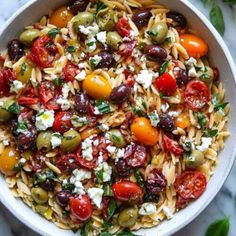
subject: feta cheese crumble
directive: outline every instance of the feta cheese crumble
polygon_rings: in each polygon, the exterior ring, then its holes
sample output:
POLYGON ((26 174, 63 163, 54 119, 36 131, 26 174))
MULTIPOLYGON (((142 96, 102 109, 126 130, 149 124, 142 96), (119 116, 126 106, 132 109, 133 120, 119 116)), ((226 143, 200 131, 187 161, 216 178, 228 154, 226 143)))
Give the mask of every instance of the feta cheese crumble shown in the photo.
POLYGON ((12 86, 11 84, 10 91, 11 93, 15 93, 18 94, 25 86, 23 83, 17 80, 14 80, 12 86))
POLYGON ((92 151, 93 152, 92 146, 93 142, 93 136, 90 137, 86 139, 82 142, 82 154, 83 158, 87 160, 88 161, 92 161, 93 159, 92 151))
POLYGON ((53 133, 51 139, 51 140, 52 149, 54 149, 59 146, 60 146, 62 142, 60 133, 53 133))
POLYGON ((102 124, 97 127, 103 132, 108 131, 109 130, 109 126, 105 124, 102 124))
POLYGON ((96 56, 92 57, 89 59, 90 63, 91 63, 95 66, 97 66, 99 64, 102 59, 102 57, 97 55, 94 55, 96 56))
POLYGON ((99 32, 99 28, 97 24, 95 23, 93 23, 93 25, 85 27, 86 26, 80 25, 79 24, 79 28, 80 32, 84 34, 85 35, 91 36, 92 35, 94 36, 95 35, 99 32))
POLYGON ((150 215, 156 212, 157 208, 156 209, 156 204, 154 203, 143 203, 139 211, 139 214, 142 215, 150 215))
POLYGON ((97 168, 96 167, 96 172, 101 171, 102 169, 103 173, 102 175, 103 179, 102 177, 103 182, 107 182, 111 180, 112 169, 111 165, 110 167, 107 162, 102 162, 104 163, 99 164, 97 168))
POLYGON ((52 127, 54 122, 54 111, 52 110, 43 110, 39 111, 39 112, 36 117, 36 126, 37 130, 41 130, 43 131, 47 129, 48 128, 52 127))
POLYGON ((144 89, 146 89, 150 87, 152 83, 153 75, 150 71, 146 70, 142 70, 140 73, 140 74, 137 75, 136 82, 142 85, 144 89))
POLYGON ((110 145, 106 147, 107 150, 110 154, 114 154, 116 151, 116 147, 110 145))
POLYGON ((78 182, 88 179, 90 179, 92 176, 91 172, 83 169, 76 169, 72 171, 73 175, 70 180, 70 181, 74 182, 76 181, 80 181, 78 182))
POLYGON ((116 152, 116 157, 115 162, 118 162, 119 160, 119 159, 123 158, 125 153, 125 149, 123 147, 122 149, 118 149, 117 154, 116 152))
POLYGON ((207 150, 212 143, 212 138, 208 137, 203 137, 201 138, 202 144, 198 146, 196 146, 197 150, 204 152, 207 150))
POLYGON ((197 77, 198 76, 196 71, 195 67, 191 67, 188 72, 188 76, 192 78, 197 77))
POLYGON ((168 103, 164 103, 166 104, 162 104, 161 107, 161 111, 164 113, 168 110, 170 106, 169 105, 168 103))
POLYGON ((65 111, 70 109, 70 103, 68 99, 63 97, 59 97, 61 98, 58 98, 56 102, 57 102, 58 105, 60 105, 62 110, 65 111))
POLYGON ((104 45, 106 44, 107 34, 106 36, 106 31, 102 31, 98 33, 97 33, 96 37, 98 38, 96 39, 104 45))
POLYGON ((69 93, 70 89, 68 85, 68 84, 65 83, 62 88, 62 94, 63 98, 68 98, 69 93))
POLYGON ((104 190, 99 188, 89 188, 88 191, 88 195, 91 200, 92 200, 93 204, 97 206, 99 208, 101 208, 102 197, 104 192, 104 190))
POLYGON ((150 120, 151 124, 153 127, 157 127, 157 126, 160 121, 159 116, 156 110, 154 111, 153 112, 148 114, 148 116, 150 120))
POLYGON ((9 146, 10 143, 8 139, 6 139, 2 141, 3 145, 5 146, 9 146))
POLYGON ((86 73, 85 70, 81 70, 76 76, 75 79, 79 81, 83 81, 86 77, 86 73))
POLYGON ((165 206, 164 205, 163 210, 164 214, 166 215, 167 219, 169 219, 173 218, 173 214, 171 209, 169 207, 165 206))

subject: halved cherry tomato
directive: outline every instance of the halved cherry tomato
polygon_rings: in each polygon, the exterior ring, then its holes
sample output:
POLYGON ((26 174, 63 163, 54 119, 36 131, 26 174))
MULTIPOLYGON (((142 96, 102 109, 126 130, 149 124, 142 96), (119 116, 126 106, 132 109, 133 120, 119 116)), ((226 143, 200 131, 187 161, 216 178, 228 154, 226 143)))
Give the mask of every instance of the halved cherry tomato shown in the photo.
POLYGON ((98 155, 93 155, 93 159, 90 161, 89 161, 84 158, 83 158, 82 154, 82 150, 80 147, 77 151, 77 155, 76 159, 80 165, 81 166, 87 169, 91 170, 97 167, 98 165, 98 155))
POLYGON ((204 82, 197 80, 193 80, 188 83, 184 92, 184 100, 186 104, 186 105, 189 109, 196 110, 202 109, 210 100, 210 92, 209 88, 204 82))
POLYGON ((72 63, 71 62, 67 62, 67 63, 64 69, 63 70, 65 77, 67 82, 72 81, 74 81, 75 77, 77 74, 78 67, 72 63))
POLYGON ((70 112, 66 112, 63 111, 59 112, 55 115, 55 118, 53 126, 53 130, 56 132, 58 132, 63 133, 67 131, 71 128, 72 128, 71 118, 72 114, 70 112))
POLYGON ((177 88, 177 86, 176 79, 172 77, 169 73, 165 73, 159 77, 155 82, 155 85, 159 92, 167 96, 172 96, 175 92, 177 88))
POLYGON ((127 164, 132 167, 139 167, 143 166, 147 158, 147 151, 145 147, 140 145, 138 145, 131 143, 133 144, 128 145, 125 150, 124 158, 125 158, 127 164))
POLYGON ((53 12, 50 18, 50 24, 54 25, 60 28, 64 28, 67 27, 68 22, 74 17, 73 13, 69 10, 68 9, 66 6, 62 6, 53 12))
POLYGON ((37 96, 36 95, 34 88, 31 86, 29 86, 29 87, 25 89, 21 96, 19 97, 18 102, 19 105, 28 106, 32 105, 37 104, 39 100, 37 96))
POLYGON ((175 189, 180 196, 185 199, 197 199, 204 191, 206 187, 206 183, 207 183, 205 175, 203 174, 199 171, 184 171, 183 173, 176 178, 174 185, 175 189))
POLYGON ((139 142, 145 145, 152 146, 157 144, 158 140, 158 132, 156 128, 152 127, 150 122, 149 119, 148 119, 144 117, 138 117, 140 118, 136 118, 131 125, 131 131, 137 140, 139 142))
POLYGON ((99 130, 94 128, 90 128, 83 130, 80 134, 82 140, 84 140, 89 137, 91 136, 99 133, 99 130))
POLYGON ((131 40, 133 41, 124 42, 121 46, 120 48, 122 49, 119 51, 119 53, 122 57, 127 58, 131 56, 134 49, 137 44, 137 41, 135 40, 131 40))
POLYGON ((16 79, 16 77, 14 73, 13 73, 11 69, 6 69, 1 71, 0 72, 0 95, 3 96, 8 96, 10 91, 10 82, 11 82, 16 79))
POLYGON ((47 35, 43 35, 45 36, 40 37, 37 39, 35 41, 32 48, 32 53, 31 57, 34 63, 38 66, 43 68, 47 68, 53 66, 54 56, 50 55, 50 51, 48 47, 49 45, 53 44, 53 40, 47 35))
POLYGON ((127 180, 124 180, 117 182, 112 185, 112 190, 115 198, 120 201, 129 201, 133 200, 133 201, 141 199, 143 195, 142 188, 141 190, 140 186, 133 182, 127 180))
POLYGON ((68 174, 72 173, 73 170, 79 167, 77 160, 77 158, 75 154, 69 154, 61 156, 59 160, 57 161, 56 165, 62 172, 63 173, 68 174))
POLYGON ((180 41, 182 45, 187 51, 190 57, 199 58, 206 55, 208 52, 208 46, 204 40, 199 37, 195 35, 191 34, 182 34, 180 37, 180 41))
POLYGON ((186 114, 186 113, 182 113, 175 119, 175 123, 177 127, 184 129, 190 127, 191 123, 190 120, 189 115, 186 114))
POLYGON ((178 142, 168 137, 167 135, 163 134, 163 145, 164 151, 168 153, 168 152, 172 152, 174 154, 179 156, 183 154, 183 149, 179 144, 178 142))
POLYGON ((83 196, 74 197, 70 199, 70 205, 71 211, 75 217, 82 221, 86 221, 91 217, 93 209, 91 202, 88 196, 86 195, 81 195, 83 196))
POLYGON ((188 204, 190 200, 188 198, 188 200, 183 198, 179 195, 177 195, 176 204, 175 205, 176 209, 181 209, 185 208, 188 204))
POLYGON ((115 29, 116 27, 117 32, 123 37, 127 37, 130 36, 131 28, 131 27, 128 20, 126 18, 122 17, 123 18, 120 18, 116 24, 115 29))

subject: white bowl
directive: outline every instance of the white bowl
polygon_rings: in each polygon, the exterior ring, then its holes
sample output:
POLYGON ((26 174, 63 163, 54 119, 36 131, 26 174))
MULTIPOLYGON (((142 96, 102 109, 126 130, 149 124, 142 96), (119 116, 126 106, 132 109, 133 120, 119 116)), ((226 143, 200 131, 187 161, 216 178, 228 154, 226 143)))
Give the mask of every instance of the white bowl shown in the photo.
MULTIPOLYGON (((223 85, 226 90, 226 100, 230 102, 231 110, 230 115, 229 128, 231 135, 226 142, 224 150, 220 154, 220 161, 215 173, 208 184, 205 192, 201 197, 186 208, 175 214, 172 220, 164 222, 157 227, 149 229, 144 229, 137 232, 137 234, 144 235, 152 235, 159 236, 172 234, 180 229, 190 222, 205 209, 219 191, 226 179, 233 165, 235 157, 236 151, 235 145, 236 141, 236 98, 236 91, 235 82, 236 74, 234 62, 224 42, 221 37, 203 14, 196 9, 192 4, 185 0, 177 0, 173 1, 165 0, 158 0, 158 3, 165 5, 171 9, 178 11, 184 14, 188 20, 189 26, 193 29, 202 37, 206 40, 210 48, 210 57, 211 63, 219 68, 223 85)), ((0 51, 5 49, 8 41, 18 36, 26 26, 40 19, 40 17, 59 6, 65 4, 65 0, 31 0, 26 5, 13 15, 11 19, 7 22, 4 28, 0 33, 0 51)), ((0 199, 5 206, 20 220, 29 227, 43 235, 71 236, 75 234, 71 231, 61 230, 53 224, 44 219, 35 213, 20 200, 14 198, 11 192, 8 188, 3 177, 0 175, 0 184, 1 188, 0 195, 0 199)))

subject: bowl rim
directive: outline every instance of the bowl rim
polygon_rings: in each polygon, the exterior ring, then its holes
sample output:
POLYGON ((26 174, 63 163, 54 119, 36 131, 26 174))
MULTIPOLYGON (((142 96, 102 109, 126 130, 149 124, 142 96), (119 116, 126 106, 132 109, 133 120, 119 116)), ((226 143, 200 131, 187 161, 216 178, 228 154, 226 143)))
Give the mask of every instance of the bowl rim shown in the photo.
MULTIPOLYGON (((234 78, 234 84, 236 84, 236 66, 232 56, 224 40, 205 15, 196 7, 192 3, 187 0, 178 0, 182 3, 190 10, 195 12, 198 16, 200 20, 206 26, 208 30, 210 30, 213 36, 216 40, 226 56, 227 62, 231 70, 232 74, 234 78)), ((184 221, 177 225, 173 229, 168 232, 170 236, 175 233, 190 223, 202 213, 212 201, 218 193, 222 187, 230 173, 234 165, 236 157, 236 145, 233 149, 229 163, 229 167, 225 172, 223 176, 219 182, 218 182, 214 192, 208 199, 202 207, 198 209, 195 215, 193 215, 184 221)), ((39 226, 35 225, 29 220, 22 216, 20 211, 14 209, 10 203, 6 199, 2 197, 2 194, 0 194, 0 200, 5 207, 21 222, 36 232, 42 235, 52 236, 46 232, 41 228, 39 226)), ((0 35, 2 35, 5 30, 9 27, 11 23, 29 7, 40 0, 29 0, 14 13, 3 25, 0 30, 0 35)))

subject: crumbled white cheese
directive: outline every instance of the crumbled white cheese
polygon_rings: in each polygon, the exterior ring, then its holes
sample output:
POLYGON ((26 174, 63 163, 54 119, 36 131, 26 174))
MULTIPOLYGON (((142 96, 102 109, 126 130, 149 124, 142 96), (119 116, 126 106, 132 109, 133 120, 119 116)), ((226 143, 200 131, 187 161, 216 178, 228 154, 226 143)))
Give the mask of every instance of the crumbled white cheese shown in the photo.
POLYGON ((107 150, 110 154, 114 154, 116 151, 116 147, 110 145, 106 147, 107 150))
POLYGON ((99 115, 100 114, 99 110, 95 105, 94 109, 94 113, 95 115, 99 115))
POLYGON ((157 126, 160 121, 159 115, 158 114, 156 110, 154 111, 153 112, 148 114, 148 116, 150 120, 151 124, 153 127, 157 127, 157 126))
POLYGON ((83 126, 81 125, 86 125, 88 123, 88 119, 85 117, 81 117, 74 115, 73 114, 71 121, 72 125, 76 128, 83 126))
POLYGON ((104 45, 106 44, 107 34, 106 36, 106 31, 102 31, 98 33, 97 33, 96 37, 98 38, 96 39, 104 45))
POLYGON ((61 97, 57 99, 56 103, 61 106, 61 108, 63 111, 71 109, 70 108, 70 103, 68 99, 66 98, 61 97))
POLYGON ((80 25, 79 24, 79 28, 80 32, 84 34, 89 36, 93 35, 93 36, 97 34, 99 32, 99 28, 97 24, 95 23, 93 23, 93 25, 85 27, 86 26, 80 25))
POLYGON ((186 65, 191 67, 195 65, 196 65, 197 61, 195 58, 191 57, 186 61, 185 62, 186 65))
POLYGON ((90 137, 86 139, 82 142, 82 154, 83 158, 87 160, 88 161, 92 161, 93 159, 93 154, 92 156, 93 151, 92 147, 93 141, 93 136, 90 137))
POLYGON ((17 80, 14 80, 10 88, 10 92, 13 93, 14 93, 18 94, 25 86, 23 83, 17 80))
POLYGON ((65 83, 62 88, 62 94, 63 98, 68 98, 69 93, 70 89, 68 85, 68 84, 65 83))
POLYGON ((75 79, 79 81, 83 81, 86 77, 86 73, 85 70, 81 70, 76 76, 75 79))
POLYGON ((4 102, 2 101, 0 101, 0 106, 1 108, 4 104, 4 102))
POLYGON ((4 139, 6 140, 2 140, 4 141, 2 142, 4 146, 9 146, 9 144, 10 144, 8 139, 4 139))
POLYGON ((75 193, 81 195, 85 194, 84 188, 81 182, 80 181, 76 181, 73 183, 75 187, 73 191, 73 193, 75 193))
POLYGON ((133 30, 130 31, 130 36, 132 37, 136 37, 140 34, 139 33, 133 30))
POLYGON ((53 133, 51 139, 51 143, 52 149, 54 149, 59 146, 60 146, 62 142, 60 133, 53 133))
POLYGON ((136 82, 142 85, 144 89, 146 89, 150 87, 152 83, 153 75, 154 74, 147 70, 143 70, 140 72, 141 73, 137 75, 136 82))
POLYGON ((156 209, 156 204, 154 203, 143 203, 139 211, 139 214, 142 215, 150 215, 156 212, 157 208, 156 209))
POLYGON ((89 39, 85 41, 86 46, 87 45, 89 53, 91 53, 95 51, 97 47, 96 45, 96 41, 95 37, 89 37, 91 38, 87 38, 89 39))
POLYGON ((25 164, 27 160, 24 158, 22 158, 18 161, 22 164, 25 164))
POLYGON ((165 113, 169 108, 170 107, 168 103, 164 103, 166 104, 162 104, 161 107, 162 112, 165 113))
POLYGON ((179 112, 175 111, 172 111, 168 112, 168 115, 175 117, 178 117, 179 116, 179 112))
POLYGON ((112 168, 113 167, 109 166, 107 162, 102 162, 104 163, 100 163, 96 169, 95 171, 97 172, 102 170, 103 172, 103 177, 102 175, 103 179, 103 182, 107 182, 111 180, 112 168))
POLYGON ((164 214, 166 215, 167 219, 169 219, 173 218, 173 213, 171 209, 169 207, 165 206, 164 205, 163 210, 164 214))
POLYGON ((99 208, 101 208, 102 197, 104 192, 104 190, 99 188, 89 188, 88 191, 88 195, 94 204, 99 208))
POLYGON ((102 57, 97 55, 95 55, 96 56, 89 58, 91 59, 89 59, 91 64, 91 62, 95 65, 93 66, 97 66, 100 62, 102 59, 102 57))
POLYGON ((209 147, 212 143, 212 138, 210 137, 202 137, 201 140, 202 144, 198 146, 195 147, 200 151, 205 152, 209 147))
POLYGON ((105 124, 102 124, 97 127, 103 132, 108 131, 109 130, 109 126, 105 124))
POLYGON ((42 130, 42 131, 47 129, 48 128, 52 127, 54 122, 54 111, 52 110, 40 110, 36 117, 36 126, 37 130, 42 130))
POLYGON ((198 75, 196 71, 195 67, 191 67, 188 72, 188 76, 192 78, 195 77, 199 76, 198 75))
POLYGON ((118 149, 117 154, 116 152, 116 157, 115 162, 118 162, 119 160, 119 159, 123 158, 125 153, 125 149, 123 147, 122 149, 118 149))
POLYGON ((73 175, 70 179, 71 182, 80 181, 78 182, 88 179, 90 179, 92 176, 91 172, 83 169, 76 169, 72 171, 73 175))

